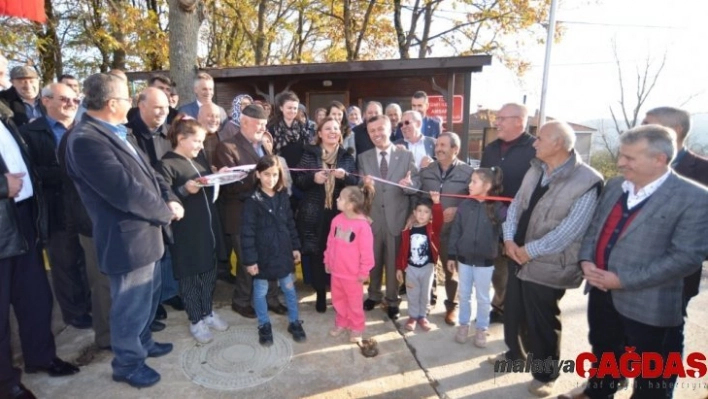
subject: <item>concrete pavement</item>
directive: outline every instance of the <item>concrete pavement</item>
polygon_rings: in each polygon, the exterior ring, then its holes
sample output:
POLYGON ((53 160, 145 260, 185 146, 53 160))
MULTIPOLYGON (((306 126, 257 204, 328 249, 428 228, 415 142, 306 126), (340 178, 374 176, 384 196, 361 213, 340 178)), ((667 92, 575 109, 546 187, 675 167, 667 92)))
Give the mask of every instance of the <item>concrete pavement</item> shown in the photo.
MULTIPOLYGON (((367 313, 367 336, 374 336, 379 343, 380 354, 373 358, 364 358, 355 345, 348 343, 346 336, 332 338, 327 334, 334 322, 331 306, 325 314, 316 313, 314 307, 314 292, 299 284, 300 310, 308 340, 301 344, 293 342, 286 330, 288 319, 284 316, 271 316, 275 333, 282 335, 292 348, 292 356, 282 371, 273 374, 268 382, 254 387, 231 391, 219 391, 198 385, 188 378, 181 365, 185 353, 198 349, 188 330, 188 321, 184 313, 168 309, 167 329, 154 335, 157 342, 174 342, 175 350, 167 356, 148 360, 148 364, 162 374, 162 381, 154 387, 139 390, 111 380, 111 352, 92 349, 93 335, 91 330, 77 330, 71 327, 58 326, 57 342, 59 357, 82 364, 80 373, 72 377, 51 378, 43 374, 23 375, 23 383, 40 398, 334 398, 531 398, 526 389, 526 383, 532 379, 529 374, 495 374, 485 359, 504 350, 502 325, 496 324, 490 329, 487 349, 476 348, 471 341, 462 346, 453 340, 457 328, 444 325, 444 289, 439 290, 439 303, 429 319, 437 325, 429 332, 405 332, 402 327, 407 315, 405 298, 402 304, 402 316, 398 323, 391 322, 380 308, 367 313)), ((587 342, 586 299, 579 288, 567 292, 561 303, 563 320, 562 359, 574 359, 579 353, 590 350, 587 342)), ((704 291, 691 302, 686 330, 686 352, 708 352, 708 282, 704 281, 704 291)), ((233 328, 221 334, 251 334, 255 342, 256 320, 244 319, 229 308, 230 286, 219 282, 215 296, 216 309, 233 328)), ((686 386, 676 389, 674 399, 708 398, 708 379, 685 379, 686 386)), ((562 374, 556 385, 556 395, 568 391, 583 381, 575 374, 562 374)), ((622 399, 629 397, 629 390, 615 396, 622 399)), ((243 356, 248 356, 250 350, 244 346, 243 356)))

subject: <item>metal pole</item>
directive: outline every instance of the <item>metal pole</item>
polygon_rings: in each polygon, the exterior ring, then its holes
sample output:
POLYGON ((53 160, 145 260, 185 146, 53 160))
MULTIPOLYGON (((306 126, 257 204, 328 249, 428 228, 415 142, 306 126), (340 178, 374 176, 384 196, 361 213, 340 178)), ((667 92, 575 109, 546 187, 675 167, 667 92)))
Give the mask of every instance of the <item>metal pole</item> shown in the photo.
POLYGON ((555 21, 557 6, 557 0, 551 0, 551 6, 549 16, 549 21, 547 29, 547 38, 545 56, 540 105, 539 114, 537 124, 537 131, 545 121, 545 112, 548 82, 551 57, 551 53, 555 30, 555 21))

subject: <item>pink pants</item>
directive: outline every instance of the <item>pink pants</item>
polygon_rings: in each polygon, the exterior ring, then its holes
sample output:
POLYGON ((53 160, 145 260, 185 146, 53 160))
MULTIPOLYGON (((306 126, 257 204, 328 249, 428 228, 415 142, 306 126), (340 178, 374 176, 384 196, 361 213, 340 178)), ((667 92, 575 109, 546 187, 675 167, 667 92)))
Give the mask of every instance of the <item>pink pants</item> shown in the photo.
POLYGON ((366 320, 363 308, 363 284, 355 280, 348 280, 337 277, 333 275, 331 278, 331 292, 332 304, 335 310, 335 326, 349 329, 358 332, 363 332, 365 328, 365 324, 366 320))

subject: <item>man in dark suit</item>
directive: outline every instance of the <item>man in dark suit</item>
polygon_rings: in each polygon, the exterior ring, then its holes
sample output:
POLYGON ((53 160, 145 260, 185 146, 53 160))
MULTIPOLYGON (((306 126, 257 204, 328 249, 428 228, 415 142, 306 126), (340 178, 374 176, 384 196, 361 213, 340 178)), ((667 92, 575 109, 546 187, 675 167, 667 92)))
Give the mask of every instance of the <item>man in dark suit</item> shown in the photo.
POLYGON ((352 133, 354 134, 355 146, 356 154, 362 154, 366 151, 375 147, 375 146, 371 139, 367 130, 367 121, 371 118, 382 114, 383 111, 381 102, 376 101, 369 101, 365 109, 364 121, 352 129, 352 133))
MULTIPOLYGON (((536 157, 536 151, 533 145, 537 139, 526 132, 528 116, 528 110, 523 104, 509 103, 504 105, 496 114, 495 125, 497 132, 497 139, 487 145, 484 150, 480 164, 482 168, 501 167, 503 174, 503 186, 502 197, 515 198, 526 172, 530 169, 530 161, 536 157)), ((510 266, 507 258, 501 254, 495 260, 492 282, 494 289, 494 295, 492 299, 492 309, 490 313, 490 323, 502 323, 503 319, 505 294, 510 266)))
MULTIPOLYGON (((236 281, 232 299, 232 309, 243 317, 250 318, 256 318, 255 311, 252 306, 252 277, 247 271, 242 262, 240 239, 241 221, 244 203, 254 188, 254 171, 240 182, 223 187, 221 216, 224 233, 229 236, 233 248, 237 257, 237 266, 236 281)), ((213 164, 216 168, 231 167, 245 165, 255 165, 261 157, 271 153, 270 149, 262 145, 262 141, 267 121, 267 114, 261 105, 252 104, 243 109, 240 120, 240 128, 230 123, 231 127, 239 130, 236 134, 218 143, 214 152, 213 164)), ((278 314, 283 314, 287 313, 287 308, 279 302, 276 282, 271 282, 266 298, 268 305, 268 309, 278 314)))
POLYGON ((420 170, 426 167, 435 160, 435 149, 436 139, 424 136, 421 131, 422 123, 422 117, 420 113, 416 111, 406 111, 401 118, 401 129, 403 138, 394 142, 394 144, 402 146, 413 153, 416 168, 420 170))
MULTIPOLYGON (((676 151, 675 133, 671 129, 658 125, 646 125, 629 130, 621 135, 618 165, 623 176, 608 181, 592 221, 584 237, 579 255, 580 262, 589 292, 588 305, 589 339, 593 353, 599 361, 603 354, 614 353, 618 360, 628 346, 640 357, 646 352, 658 353, 666 361, 668 353, 680 353, 684 319, 682 313, 684 304, 683 279, 692 273, 708 252, 708 241, 704 238, 708 227, 708 189, 679 176, 669 167, 676 151)), ((640 375, 634 381, 634 397, 671 398, 676 377, 647 378, 640 375)), ((603 378, 592 377, 584 390, 576 390, 560 397, 579 399, 612 397, 617 389, 618 378, 607 375, 603 378)))
POLYGON ((368 291, 368 296, 363 305, 365 310, 370 311, 384 299, 381 289, 385 266, 386 282, 385 300, 388 307, 388 316, 394 320, 398 318, 400 301, 397 281, 395 277, 396 271, 395 259, 400 243, 400 236, 409 214, 409 196, 414 195, 420 184, 417 167, 415 167, 413 155, 410 151, 397 147, 390 142, 391 128, 389 119, 384 114, 367 119, 367 129, 375 148, 358 155, 358 172, 369 179, 373 176, 409 187, 405 189, 375 180, 375 195, 373 200, 371 214, 374 245, 375 266, 370 273, 371 280, 368 291))
MULTIPOLYGON (((691 120, 690 115, 687 111, 671 107, 658 107, 647 112, 642 124, 656 124, 671 128, 675 131, 678 151, 671 164, 671 166, 677 174, 698 183, 708 187, 708 159, 696 154, 685 147, 684 143, 686 138, 690 132, 691 126, 691 120)), ((696 271, 692 274, 684 279, 684 314, 686 314, 686 309, 691 298, 698 294, 701 279, 702 265, 699 263, 696 267, 696 271)))
POLYGON ((157 384, 161 375, 145 363, 146 358, 167 355, 172 349, 172 344, 154 342, 149 327, 159 301, 161 274, 155 263, 164 255, 163 231, 171 221, 182 218, 184 211, 168 185, 159 178, 144 155, 127 141, 127 129, 123 124, 131 102, 125 81, 110 74, 94 74, 84 81, 86 113, 69 138, 66 157, 68 174, 72 178, 93 223, 93 233, 101 271, 109 277, 111 289, 111 344, 114 355, 112 363, 114 381, 125 382, 134 387, 145 387, 157 384))
MULTIPOLYGON (((170 78, 161 74, 153 74, 148 80, 148 87, 152 87, 164 92, 169 99, 171 98, 174 89, 170 78)), ((172 106, 170 101, 166 122, 169 126, 170 125, 178 113, 177 109, 172 106)), ((134 107, 129 110, 127 117, 128 121, 131 121, 139 112, 139 107, 134 107)))
POLYGON ((40 242, 46 235, 46 221, 41 212, 41 188, 30 160, 29 151, 11 119, 12 111, 4 104, 0 102, 0 398, 36 398, 20 381, 21 371, 13 367, 10 331, 10 306, 12 306, 19 325, 20 339, 26 372, 33 373, 40 371, 47 372, 51 376, 62 376, 76 373, 80 369, 57 358, 54 338, 51 329, 52 293, 42 259, 40 242))
POLYGON ((41 116, 44 112, 41 105, 39 95, 39 78, 37 73, 34 68, 27 66, 18 66, 11 69, 10 76, 12 87, 4 91, 0 92, 0 100, 4 101, 13 112, 12 120, 18 128, 41 116))
MULTIPOLYGON (((210 103, 212 102, 214 95, 214 79, 208 74, 204 72, 201 72, 196 75, 194 82, 194 92, 196 96, 196 101, 184 105, 178 109, 179 113, 187 114, 196 120, 198 116, 199 110, 203 104, 210 103)), ((221 106, 220 109, 220 117, 222 125, 227 119, 227 115, 225 111, 221 106)))
POLYGON ((58 144, 65 133, 72 128, 79 101, 76 92, 65 84, 58 83, 49 85, 42 90, 42 103, 46 110, 46 114, 23 126, 19 131, 27 143, 41 183, 45 198, 44 206, 49 222, 49 231, 46 249, 51 264, 54 293, 60 307, 64 322, 80 329, 90 329, 92 325, 90 294, 87 280, 84 254, 79 242, 78 233, 67 225, 63 194, 63 184, 57 156, 58 144))
POLYGON ((442 131, 442 121, 437 117, 431 117, 427 116, 427 112, 429 105, 427 93, 423 91, 416 91, 411 98, 411 110, 418 111, 423 116, 422 127, 422 134, 427 137, 437 138, 442 131))

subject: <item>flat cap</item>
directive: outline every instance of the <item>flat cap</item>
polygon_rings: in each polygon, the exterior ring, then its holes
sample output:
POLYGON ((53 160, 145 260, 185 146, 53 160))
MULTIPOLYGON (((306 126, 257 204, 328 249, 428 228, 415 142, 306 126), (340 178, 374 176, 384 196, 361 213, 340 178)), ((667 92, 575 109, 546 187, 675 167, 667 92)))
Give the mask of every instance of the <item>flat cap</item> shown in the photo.
POLYGON ((265 111, 263 107, 257 104, 251 104, 244 108, 242 112, 242 116, 243 115, 257 119, 265 120, 268 119, 268 115, 266 111, 265 111))
POLYGON ((38 75, 34 68, 27 66, 17 66, 12 68, 10 72, 10 79, 21 79, 34 78, 38 78, 38 75))

